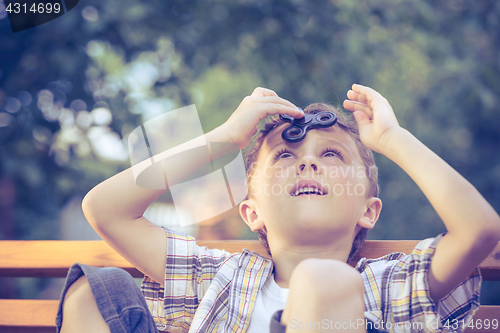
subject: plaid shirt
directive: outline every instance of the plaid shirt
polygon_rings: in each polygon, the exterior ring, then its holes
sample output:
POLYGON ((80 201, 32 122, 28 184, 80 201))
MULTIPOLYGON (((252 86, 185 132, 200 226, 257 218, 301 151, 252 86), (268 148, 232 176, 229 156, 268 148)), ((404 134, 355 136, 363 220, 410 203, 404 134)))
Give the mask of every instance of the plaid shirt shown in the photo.
MULTIPOLYGON (((197 246, 193 237, 166 229, 167 243, 167 256, 164 288, 146 275, 142 282, 141 289, 159 330, 174 332, 245 332, 249 324, 257 293, 273 270, 273 261, 246 249, 241 253, 230 253, 226 251, 197 246)), ((424 240, 417 245, 411 254, 393 253, 377 259, 361 259, 356 266, 364 281, 367 324, 381 332, 462 332, 461 325, 452 325, 458 321, 468 323, 479 306, 479 295, 481 276, 477 268, 473 274, 439 302, 437 307, 430 298, 426 277, 435 248, 442 235, 424 240)))

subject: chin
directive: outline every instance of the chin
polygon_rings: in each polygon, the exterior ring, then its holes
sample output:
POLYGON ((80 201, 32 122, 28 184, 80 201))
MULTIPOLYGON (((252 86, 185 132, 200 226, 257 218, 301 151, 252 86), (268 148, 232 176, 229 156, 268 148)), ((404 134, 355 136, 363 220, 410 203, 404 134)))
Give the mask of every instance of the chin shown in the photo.
POLYGON ((332 223, 331 219, 327 220, 324 216, 318 217, 320 216, 314 216, 317 214, 308 214, 310 215, 294 216, 294 222, 290 225, 300 232, 314 233, 323 232, 334 232, 339 228, 332 223))

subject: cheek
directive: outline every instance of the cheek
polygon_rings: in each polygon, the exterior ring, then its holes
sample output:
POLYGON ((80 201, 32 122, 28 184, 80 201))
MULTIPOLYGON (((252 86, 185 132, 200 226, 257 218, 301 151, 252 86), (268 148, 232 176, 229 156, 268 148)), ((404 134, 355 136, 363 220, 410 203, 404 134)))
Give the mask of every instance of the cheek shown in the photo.
POLYGON ((276 203, 275 199, 282 198, 290 193, 295 184, 292 180, 294 176, 294 168, 286 168, 281 165, 279 166, 268 167, 266 170, 262 170, 259 177, 252 178, 250 190, 252 194, 261 198, 265 198, 266 203, 276 203))
POLYGON ((290 167, 295 165, 296 159, 294 158, 281 158, 275 165, 276 167, 285 168, 290 167))
POLYGON ((327 176, 331 178, 336 178, 336 179, 353 177, 356 175, 355 171, 356 167, 354 164, 346 163, 338 158, 325 158, 322 162, 322 166, 327 172, 327 176))
MULTIPOLYGON (((276 170, 267 170, 267 173, 263 173, 260 177, 252 179, 251 186, 251 190, 254 195, 258 197, 262 197, 277 196, 281 195, 290 186, 287 186, 286 177, 283 176, 283 174, 276 170)), ((291 187, 288 189, 291 190, 291 187)))
POLYGON ((262 175, 263 180, 267 183, 272 184, 278 184, 282 183, 286 184, 288 179, 294 174, 294 169, 281 163, 279 165, 275 165, 271 167, 266 168, 262 175))
POLYGON ((345 183, 349 181, 352 183, 355 178, 356 178, 355 167, 347 165, 340 163, 332 163, 331 165, 325 166, 326 174, 327 178, 333 180, 334 183, 345 183))
POLYGON ((368 190, 368 183, 367 178, 364 173, 364 168, 362 167, 342 165, 334 165, 327 168, 327 176, 330 180, 330 192, 336 196, 358 196, 364 198, 368 190))

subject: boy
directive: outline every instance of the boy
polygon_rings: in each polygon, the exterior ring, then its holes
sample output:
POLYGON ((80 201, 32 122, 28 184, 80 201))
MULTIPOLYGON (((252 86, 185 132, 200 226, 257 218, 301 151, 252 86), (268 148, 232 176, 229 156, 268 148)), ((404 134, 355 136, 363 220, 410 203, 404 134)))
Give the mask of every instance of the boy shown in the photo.
MULTIPOLYGON (((301 142, 287 143, 282 140, 281 132, 288 125, 279 125, 268 132, 254 156, 258 167, 249 169, 249 195, 240 205, 240 214, 251 229, 265 235, 273 259, 268 259, 248 251, 238 254, 198 247, 190 237, 154 226, 141 215, 163 191, 137 188, 130 168, 96 186, 83 200, 83 210, 89 222, 105 241, 146 275, 142 287, 146 301, 140 300, 130 305, 117 300, 115 283, 99 282, 108 277, 82 264, 70 270, 57 320, 63 331, 76 332, 80 329, 108 332, 126 331, 125 325, 151 330, 151 315, 159 328, 170 331, 211 332, 263 332, 267 331, 312 332, 341 330, 355 332, 370 330, 389 331, 462 331, 464 327, 450 325, 459 320, 469 321, 478 306, 480 275, 474 270, 496 245, 500 237, 500 218, 473 186, 408 132, 400 127, 388 102, 373 89, 354 84, 343 107, 353 112, 362 146, 346 124, 311 130, 301 142), (380 214, 381 204, 364 146, 392 159, 417 183, 444 222, 448 233, 419 243, 411 255, 394 254, 372 261, 361 259, 355 269, 346 264, 362 241, 365 230, 373 228, 380 214), (103 302, 101 293, 115 292, 103 302), (151 313, 143 310, 146 303, 151 313)), ((251 96, 246 97, 227 122, 205 136, 208 142, 230 142, 240 149, 247 147, 260 121, 269 115, 287 114, 300 119, 302 111, 270 90, 257 88, 251 96)), ((193 163, 177 167, 178 173, 167 180, 172 185, 199 167, 193 163)), ((219 151, 211 153, 214 160, 227 152, 219 151)))

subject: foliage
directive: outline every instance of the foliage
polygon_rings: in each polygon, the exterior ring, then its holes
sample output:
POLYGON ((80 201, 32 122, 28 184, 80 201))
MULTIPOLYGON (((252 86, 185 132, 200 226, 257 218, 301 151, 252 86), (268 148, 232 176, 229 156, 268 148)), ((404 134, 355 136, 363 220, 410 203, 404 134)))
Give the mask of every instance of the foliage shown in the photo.
MULTIPOLYGON (((402 0, 263 1, 179 1, 87 0, 62 17, 39 27, 15 34, 10 33, 7 18, 0 19, 0 110, 0 178, 13 182, 15 190, 13 227, 0 229, 2 238, 53 238, 57 227, 54 223, 59 209, 73 195, 83 195, 94 185, 127 166, 126 148, 120 140, 142 122, 168 110, 196 103, 205 132, 223 123, 243 98, 258 85, 266 86, 300 106, 319 101, 340 105, 352 83, 357 82, 372 86, 386 96, 393 106, 401 123, 472 182, 493 206, 500 212, 500 155, 495 153, 500 142, 498 108, 500 100, 500 2, 485 0, 410 1, 402 0)), ((377 156, 384 206, 380 222, 369 237, 387 239, 423 239, 444 231, 443 225, 421 192, 405 174, 384 157, 377 156)), ((4 188, 1 195, 14 195, 4 188)))

